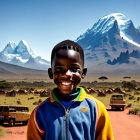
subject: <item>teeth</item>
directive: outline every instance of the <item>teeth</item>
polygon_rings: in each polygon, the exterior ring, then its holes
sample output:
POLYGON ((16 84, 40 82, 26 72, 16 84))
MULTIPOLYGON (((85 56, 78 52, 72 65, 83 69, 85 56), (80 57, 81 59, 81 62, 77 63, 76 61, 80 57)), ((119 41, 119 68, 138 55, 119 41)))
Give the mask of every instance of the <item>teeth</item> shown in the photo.
POLYGON ((72 83, 70 82, 62 82, 63 85, 70 85, 72 83))

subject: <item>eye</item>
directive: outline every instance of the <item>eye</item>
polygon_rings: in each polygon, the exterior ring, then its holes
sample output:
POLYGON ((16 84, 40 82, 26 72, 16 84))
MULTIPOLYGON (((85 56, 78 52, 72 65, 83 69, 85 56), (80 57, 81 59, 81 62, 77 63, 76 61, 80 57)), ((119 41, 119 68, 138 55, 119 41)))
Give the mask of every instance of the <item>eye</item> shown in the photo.
POLYGON ((80 68, 76 67, 72 67, 71 70, 71 71, 76 73, 76 72, 80 73, 81 69, 80 71, 80 68))
POLYGON ((59 72, 62 71, 62 67, 55 67, 54 70, 55 72, 59 72))

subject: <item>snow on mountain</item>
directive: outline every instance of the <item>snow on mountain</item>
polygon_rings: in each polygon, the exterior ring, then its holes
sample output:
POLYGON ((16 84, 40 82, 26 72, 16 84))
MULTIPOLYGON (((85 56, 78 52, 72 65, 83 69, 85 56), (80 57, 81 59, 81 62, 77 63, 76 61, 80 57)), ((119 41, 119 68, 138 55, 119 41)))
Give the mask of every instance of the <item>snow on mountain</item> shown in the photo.
POLYGON ((100 34, 101 36, 106 34, 114 25, 115 20, 116 21, 118 26, 120 36, 127 41, 135 45, 140 47, 140 41, 139 36, 140 38, 140 32, 136 29, 135 28, 131 20, 127 18, 124 14, 120 13, 112 13, 114 14, 107 15, 99 19, 97 23, 95 23, 91 29, 87 29, 89 30, 81 36, 76 40, 77 42, 82 39, 86 37, 84 36, 88 36, 87 35, 92 33, 93 35, 100 34), (133 33, 133 37, 132 35, 133 33))
POLYGON ((14 49, 15 49, 16 45, 13 41, 10 41, 6 46, 3 51, 3 54, 9 54, 13 53, 14 49))
POLYGON ((105 16, 101 18, 94 24, 92 28, 88 29, 85 33, 79 36, 76 40, 76 42, 82 46, 84 50, 86 63, 85 63, 89 69, 90 73, 96 72, 101 73, 105 72, 108 73, 112 71, 113 72, 121 72, 121 68, 125 73, 125 71, 129 71, 130 73, 130 69, 133 72, 137 69, 138 72, 140 68, 140 63, 137 62, 140 61, 140 58, 137 58, 131 57, 131 62, 133 61, 133 65, 132 63, 127 63, 127 64, 122 61, 121 65, 120 63, 116 63, 116 65, 109 65, 107 62, 109 59, 111 63, 114 59, 119 57, 122 52, 126 52, 128 50, 131 54, 135 49, 135 51, 139 50, 140 52, 140 30, 136 29, 132 21, 123 14, 121 13, 114 13, 105 16))
POLYGON ((20 54, 22 57, 23 58, 27 59, 25 58, 29 59, 30 56, 35 57, 36 57, 36 56, 32 50, 31 51, 31 47, 30 49, 29 46, 26 41, 22 40, 21 40, 15 50, 15 53, 20 54))
POLYGON ((99 19, 97 23, 94 24, 92 28, 87 30, 84 34, 79 36, 75 41, 82 45, 84 49, 88 50, 97 51, 97 50, 99 51, 95 53, 97 53, 102 50, 102 51, 106 53, 105 50, 109 53, 109 51, 113 51, 113 50, 119 53, 126 50, 131 48, 131 52, 133 50, 134 46, 140 47, 140 32, 134 26, 131 20, 129 19, 124 15, 120 13, 114 13, 103 17, 99 19), (130 44, 130 45, 127 44, 131 43, 130 44), (119 46, 121 47, 118 47, 119 46), (129 48, 128 47, 129 45, 129 48))
POLYGON ((42 70, 47 69, 50 64, 47 60, 43 59, 39 56, 35 55, 35 54, 29 46, 27 42, 23 40, 21 40, 18 44, 17 46, 16 43, 12 42, 9 42, 6 46, 0 53, 0 60, 4 62, 8 62, 9 63, 18 65, 30 68, 38 69, 42 70))

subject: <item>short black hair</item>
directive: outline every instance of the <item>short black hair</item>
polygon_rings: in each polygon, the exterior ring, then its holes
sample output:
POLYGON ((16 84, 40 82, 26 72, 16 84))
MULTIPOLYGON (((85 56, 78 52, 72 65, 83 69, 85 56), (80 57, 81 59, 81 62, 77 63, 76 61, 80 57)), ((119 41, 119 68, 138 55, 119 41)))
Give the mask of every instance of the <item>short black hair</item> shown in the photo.
POLYGON ((80 56, 83 62, 83 66, 84 64, 84 52, 82 47, 77 43, 73 41, 69 40, 65 40, 59 43, 55 46, 54 47, 51 54, 51 65, 54 58, 55 54, 58 50, 72 50, 76 51, 80 53, 80 56))

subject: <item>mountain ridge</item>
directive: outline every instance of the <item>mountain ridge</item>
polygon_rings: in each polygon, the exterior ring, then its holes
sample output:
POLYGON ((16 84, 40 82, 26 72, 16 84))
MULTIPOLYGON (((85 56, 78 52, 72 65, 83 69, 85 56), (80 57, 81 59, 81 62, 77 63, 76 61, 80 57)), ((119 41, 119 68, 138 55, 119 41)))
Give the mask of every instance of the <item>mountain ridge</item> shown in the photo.
POLYGON ((0 53, 0 60, 4 62, 7 62, 11 64, 15 64, 21 66, 29 68, 44 70, 47 70, 48 66, 49 68, 50 62, 44 59, 39 56, 36 55, 29 46, 27 42, 23 40, 21 40, 18 44, 17 46, 16 43, 12 41, 10 41, 0 53), (32 57, 32 62, 31 60, 32 57))
POLYGON ((111 14, 102 18, 99 19, 98 22, 95 23, 92 28, 87 30, 84 34, 79 36, 76 40, 76 42, 80 44, 84 49, 85 51, 86 57, 90 57, 91 61, 92 59, 93 61, 96 55, 96 60, 100 60, 99 59, 103 62, 107 61, 102 59, 105 57, 104 56, 104 54, 108 54, 109 57, 110 55, 110 59, 114 59, 113 58, 118 56, 121 52, 123 52, 127 50, 131 51, 136 50, 140 50, 140 44, 138 44, 140 41, 140 32, 134 26, 132 22, 132 21, 127 18, 123 14, 117 15, 118 13, 114 14, 111 14), (134 40, 130 40, 135 37, 137 37, 134 39, 138 41, 136 43, 134 40), (132 36, 129 35, 133 34, 136 35, 134 34, 137 33, 137 36, 132 36), (114 15, 118 18, 117 20, 112 16, 114 15), (129 29, 131 29, 131 32, 128 32, 129 29), (120 21, 119 22, 119 17, 122 20, 120 21), (90 55, 87 54, 90 52, 90 55), (129 38, 128 39, 128 34, 129 36, 129 38), (125 19, 125 20, 123 19, 124 17, 125 19), (133 33, 132 31, 133 28, 133 33))

